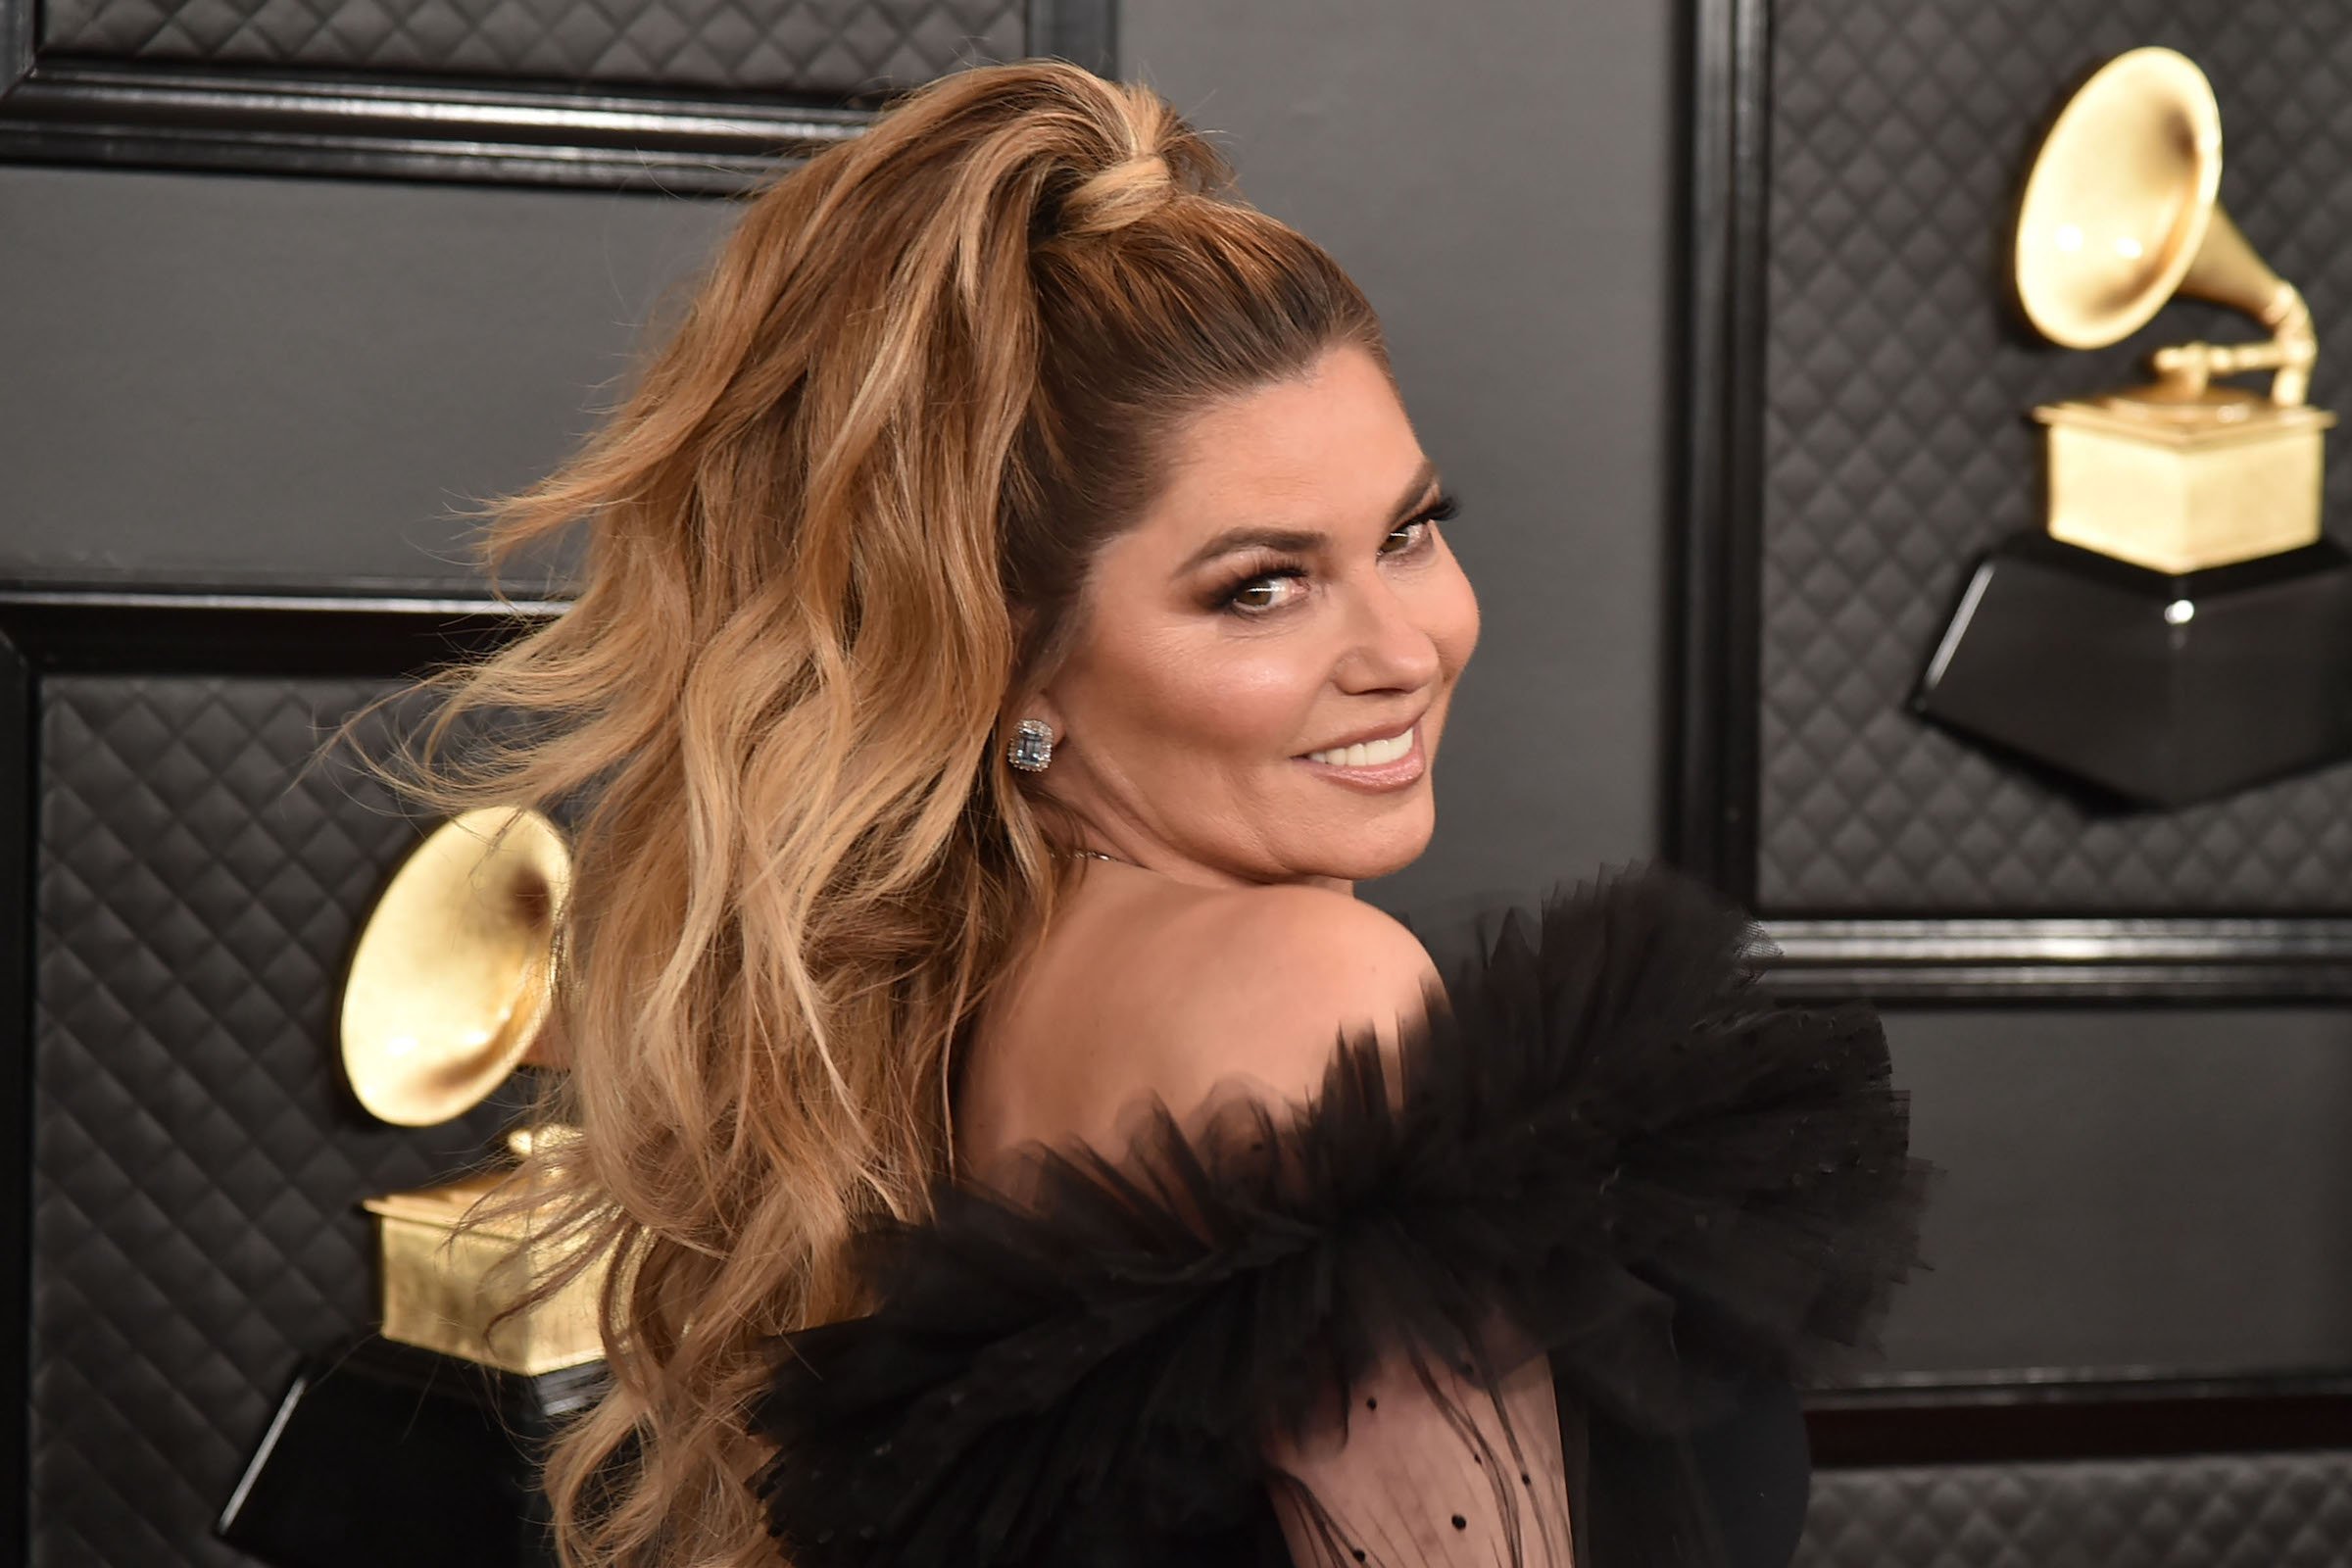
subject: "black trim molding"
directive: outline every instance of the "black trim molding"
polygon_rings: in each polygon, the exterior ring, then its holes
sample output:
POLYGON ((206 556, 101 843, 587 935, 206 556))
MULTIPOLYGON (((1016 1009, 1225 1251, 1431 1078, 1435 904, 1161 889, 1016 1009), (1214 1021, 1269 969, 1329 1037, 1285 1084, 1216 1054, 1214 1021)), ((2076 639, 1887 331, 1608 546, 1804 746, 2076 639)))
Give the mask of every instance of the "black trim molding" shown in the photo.
POLYGON ((2220 918, 1767 918, 1765 924, 1782 956, 1770 974, 1774 989, 1786 995, 1824 998, 1863 996, 1886 1002, 2095 1002, 2125 1004, 2157 1000, 2285 1003, 2334 1001, 2352 997, 2352 921, 2339 917, 2220 918))
MULTIPOLYGON (((1761 564, 1768 197, 1771 175, 1771 0, 1689 0, 1685 301, 1681 368, 1682 425, 1678 466, 1681 619, 1670 856, 1752 908, 1757 905, 1761 675, 1761 564)), ((2352 1000, 2352 918, 2316 916, 1941 916, 1932 909, 1829 918, 1768 907, 1761 913, 1782 954, 1771 983, 1788 994, 1927 1003, 2194 1000, 2217 1004, 2352 1000)))
POLYGON ((1749 905, 1754 893, 1759 632, 1758 564, 1769 67, 1766 0, 1691 0, 1686 251, 1682 446, 1677 482, 1682 514, 1683 585, 1679 755, 1670 773, 1678 796, 1671 854, 1749 905))
MULTIPOLYGON (((599 90, 529 80, 422 78, 377 74, 280 71, 49 56, 40 46, 36 0, 0 0, 0 161, 318 175, 352 175, 721 194, 745 190, 764 175, 858 133, 877 112, 872 96, 718 93, 657 83, 599 90)), ((1032 54, 1066 58, 1107 76, 1116 73, 1116 0, 1027 0, 1027 47, 1032 54)))
POLYGON ((2221 1377, 2170 1374, 2133 1378, 2071 1377, 2050 1382, 2026 1373, 2006 1373, 1996 1381, 1917 1388, 1890 1387, 1808 1395, 1804 1403, 1814 1461, 1820 1468, 2024 1462, 2352 1448, 2352 1377, 2337 1373, 2221 1377))
MULTIPOLYGON (((564 611, 564 601, 374 594, 186 593, 0 587, 0 644, 21 667, 18 679, 28 681, 50 671, 172 673, 286 673, 395 677, 480 653, 564 611)), ((24 764, 24 759, 0 755, 0 768, 24 764)))
POLYGON ((13 641, 0 632, 0 1408, 19 1412, 0 1424, 0 1543, 24 1551, 29 1538, 30 1419, 32 1385, 30 1319, 33 1284, 30 1265, 33 1190, 34 1022, 35 920, 32 878, 37 826, 34 814, 32 677, 29 662, 13 641))

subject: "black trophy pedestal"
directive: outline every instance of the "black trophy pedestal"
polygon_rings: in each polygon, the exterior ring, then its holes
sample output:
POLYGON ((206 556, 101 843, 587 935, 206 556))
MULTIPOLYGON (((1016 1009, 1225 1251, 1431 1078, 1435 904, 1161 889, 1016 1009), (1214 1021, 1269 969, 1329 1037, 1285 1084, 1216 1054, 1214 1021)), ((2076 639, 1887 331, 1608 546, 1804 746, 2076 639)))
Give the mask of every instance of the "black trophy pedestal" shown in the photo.
POLYGON ((1931 717, 2139 803, 2175 808, 2352 755, 2352 556, 2331 542, 2176 577, 2034 534, 2005 540, 1980 564, 1920 685, 1914 707, 1931 717))
POLYGON ((534 1459, 556 1424, 594 1397, 605 1372, 598 1362, 528 1378, 369 1336, 303 1365, 220 1518, 221 1538, 272 1568, 534 1568, 555 1562, 534 1459))

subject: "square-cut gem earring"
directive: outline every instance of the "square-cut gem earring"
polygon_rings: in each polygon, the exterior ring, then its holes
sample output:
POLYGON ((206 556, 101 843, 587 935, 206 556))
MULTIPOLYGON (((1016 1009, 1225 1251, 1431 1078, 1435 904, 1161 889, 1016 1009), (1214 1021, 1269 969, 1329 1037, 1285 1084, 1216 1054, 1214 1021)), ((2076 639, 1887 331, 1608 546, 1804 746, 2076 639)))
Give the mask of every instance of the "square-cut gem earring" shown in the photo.
POLYGON ((1042 772, 1050 765, 1055 737, 1053 728, 1044 721, 1033 718, 1024 718, 1018 722, 1007 748, 1007 760, 1012 767, 1027 772, 1042 772))

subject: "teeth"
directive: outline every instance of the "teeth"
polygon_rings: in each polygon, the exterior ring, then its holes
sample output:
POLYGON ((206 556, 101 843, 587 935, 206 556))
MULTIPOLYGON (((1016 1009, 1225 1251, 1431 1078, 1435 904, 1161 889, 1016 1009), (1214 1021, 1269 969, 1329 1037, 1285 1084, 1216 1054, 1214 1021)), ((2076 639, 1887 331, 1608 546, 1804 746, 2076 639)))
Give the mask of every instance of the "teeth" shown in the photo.
POLYGON ((1335 766, 1357 767, 1383 764, 1400 760, 1411 751, 1413 731, 1409 728, 1394 737, 1307 754, 1309 760, 1335 766))

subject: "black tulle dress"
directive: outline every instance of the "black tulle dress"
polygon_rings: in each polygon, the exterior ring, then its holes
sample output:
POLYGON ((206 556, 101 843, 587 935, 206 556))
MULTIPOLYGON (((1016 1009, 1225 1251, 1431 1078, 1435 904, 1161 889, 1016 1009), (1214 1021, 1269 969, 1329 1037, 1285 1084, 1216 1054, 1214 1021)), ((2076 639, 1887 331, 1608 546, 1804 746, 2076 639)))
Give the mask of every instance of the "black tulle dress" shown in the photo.
POLYGON ((758 1481, 774 1531, 797 1568, 1080 1565, 1566 1563, 1592 1568, 1780 1568, 1802 1517, 1807 1467, 1793 1387, 1841 1348, 1860 1344, 1914 1256, 1920 1179, 1877 1019, 1862 1005, 1810 1010, 1772 1003, 1753 983, 1766 949, 1752 923, 1694 883, 1652 869, 1554 897, 1533 924, 1514 916, 1446 979, 1446 1004, 1388 1057, 1369 1040, 1342 1041, 1318 1098, 1293 1112, 1240 1100, 1184 1128, 1160 1112, 1125 1156, 1040 1151, 1020 1200, 963 1186, 941 1191, 932 1220, 869 1238, 877 1310, 784 1340, 757 1423, 777 1450, 758 1481), (1380 1446, 1379 1393, 1402 1389, 1444 1415, 1336 1494, 1328 1478, 1380 1446), (1311 1439, 1327 1454, 1346 1432, 1339 1469, 1288 1463, 1311 1439), (1474 1466, 1428 1462, 1431 1443, 1462 1445, 1474 1466))

